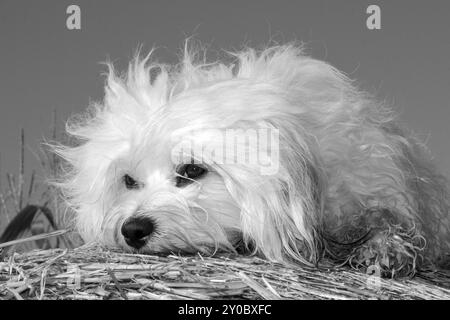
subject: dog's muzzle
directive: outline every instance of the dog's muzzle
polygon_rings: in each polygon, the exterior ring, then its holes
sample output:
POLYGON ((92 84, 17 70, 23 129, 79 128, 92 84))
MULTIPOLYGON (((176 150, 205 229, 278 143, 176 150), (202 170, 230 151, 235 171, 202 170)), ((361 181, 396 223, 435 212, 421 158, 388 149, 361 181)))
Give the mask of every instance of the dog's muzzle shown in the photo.
POLYGON ((154 232, 155 228, 155 224, 153 220, 149 218, 143 217, 133 217, 126 220, 123 224, 121 228, 121 232, 127 244, 132 247, 139 249, 145 245, 150 237, 150 235, 154 232))

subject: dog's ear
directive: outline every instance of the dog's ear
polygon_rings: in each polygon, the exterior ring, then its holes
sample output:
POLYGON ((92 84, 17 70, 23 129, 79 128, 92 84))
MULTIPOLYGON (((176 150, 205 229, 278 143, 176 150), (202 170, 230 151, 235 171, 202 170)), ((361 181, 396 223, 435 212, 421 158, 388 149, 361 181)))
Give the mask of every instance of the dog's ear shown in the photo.
MULTIPOLYGON (((256 253, 261 254, 269 260, 312 265, 320 258, 321 246, 320 230, 323 206, 324 174, 319 170, 320 166, 308 151, 293 150, 285 146, 288 141, 284 141, 284 146, 280 153, 280 164, 279 171, 272 175, 260 175, 254 171, 241 171, 233 178, 224 178, 227 187, 231 195, 241 208, 241 227, 244 241, 252 246, 256 253)), ((232 168, 230 170, 233 176, 232 168)))

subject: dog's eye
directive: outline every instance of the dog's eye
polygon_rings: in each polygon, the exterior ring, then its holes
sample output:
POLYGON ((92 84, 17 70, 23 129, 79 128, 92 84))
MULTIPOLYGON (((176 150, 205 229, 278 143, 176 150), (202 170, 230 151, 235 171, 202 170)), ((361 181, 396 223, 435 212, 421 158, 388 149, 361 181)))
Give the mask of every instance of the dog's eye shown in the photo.
POLYGON ((191 183, 193 179, 194 180, 199 178, 203 176, 208 172, 207 169, 198 165, 192 164, 184 164, 178 168, 177 172, 180 176, 177 176, 177 185, 178 187, 191 183))
POLYGON ((204 168, 197 165, 189 164, 187 165, 186 165, 184 169, 186 177, 190 178, 191 179, 195 179, 200 177, 205 174, 207 170, 204 168))
POLYGON ((138 182, 133 178, 127 174, 123 176, 123 179, 124 183, 127 189, 138 189, 140 186, 138 182))

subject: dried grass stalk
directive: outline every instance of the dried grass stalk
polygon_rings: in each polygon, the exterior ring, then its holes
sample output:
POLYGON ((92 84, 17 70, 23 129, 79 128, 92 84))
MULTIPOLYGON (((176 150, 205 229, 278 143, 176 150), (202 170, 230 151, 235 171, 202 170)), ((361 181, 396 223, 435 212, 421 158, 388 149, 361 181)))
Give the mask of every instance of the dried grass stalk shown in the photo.
POLYGON ((171 299, 414 299, 450 299, 450 273, 442 271, 424 271, 416 275, 414 279, 393 280, 374 278, 363 273, 344 268, 332 269, 289 268, 285 266, 269 262, 256 257, 233 256, 210 257, 169 255, 164 256, 131 254, 91 245, 86 245, 72 250, 65 249, 39 250, 13 255, 0 261, 0 299, 130 299, 136 300, 171 299))

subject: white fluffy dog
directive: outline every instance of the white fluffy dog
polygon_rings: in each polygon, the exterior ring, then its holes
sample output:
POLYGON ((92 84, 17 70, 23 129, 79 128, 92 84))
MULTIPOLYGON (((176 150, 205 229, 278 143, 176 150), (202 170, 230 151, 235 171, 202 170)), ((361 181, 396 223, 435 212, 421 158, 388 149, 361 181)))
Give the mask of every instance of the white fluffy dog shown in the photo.
POLYGON ((54 147, 67 165, 59 184, 70 207, 75 211, 77 229, 86 242, 96 242, 142 253, 179 252, 198 252, 212 254, 220 250, 254 252, 272 261, 316 265, 324 257, 340 263, 347 262, 360 269, 375 264, 387 275, 412 274, 419 266, 435 264, 448 252, 450 237, 448 216, 450 206, 445 179, 432 169, 423 146, 396 124, 391 111, 355 87, 346 76, 328 64, 306 56, 298 45, 289 44, 260 50, 248 49, 230 55, 230 61, 209 63, 198 59, 198 52, 186 48, 180 64, 172 66, 156 63, 151 55, 142 59, 137 55, 124 75, 117 75, 109 64, 104 103, 91 105, 90 112, 69 122, 66 132, 76 140, 75 145, 54 147))

